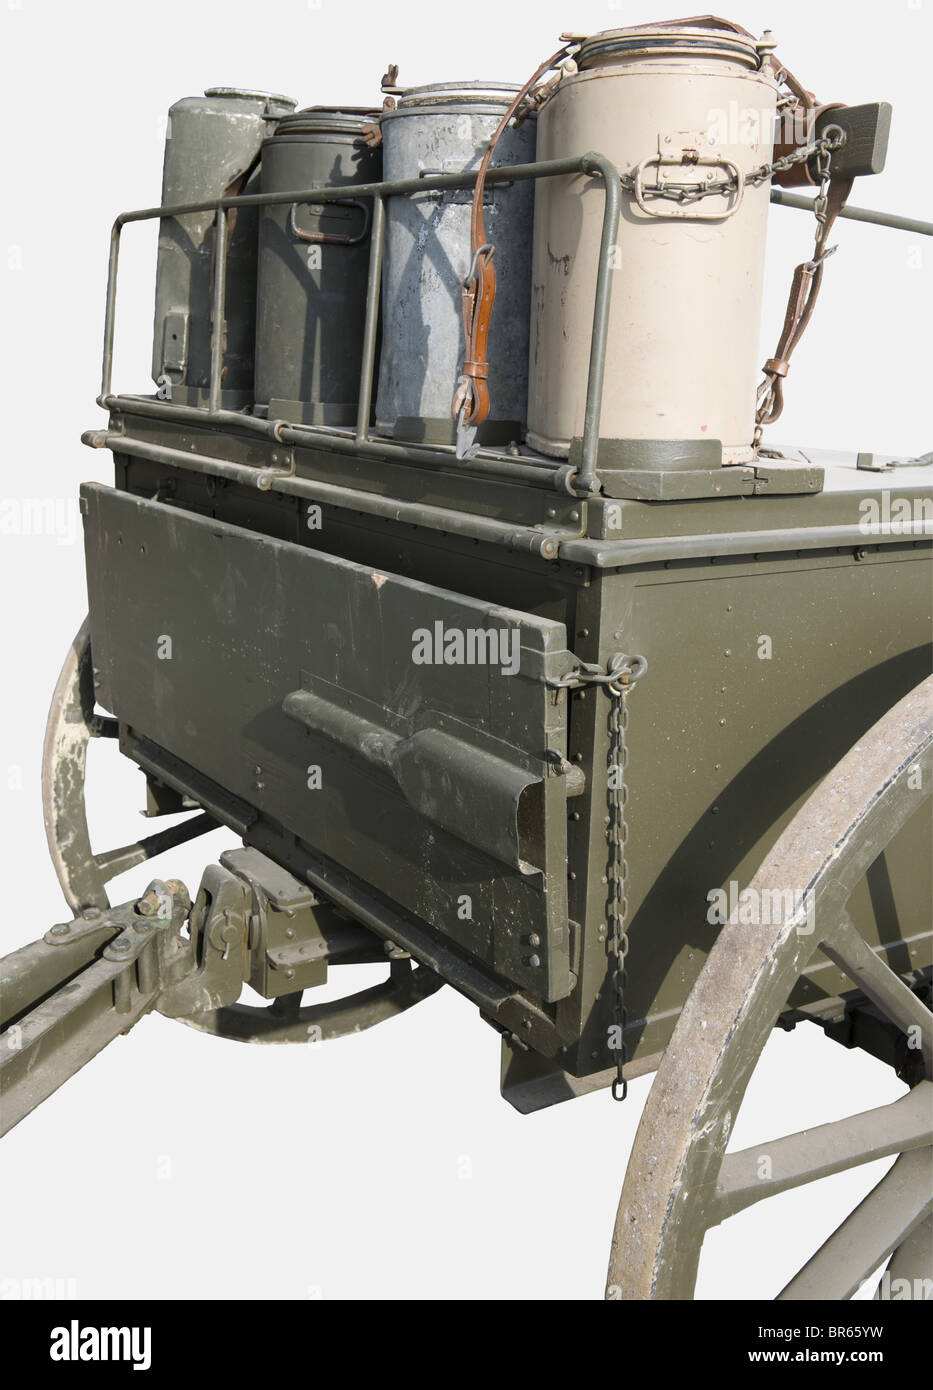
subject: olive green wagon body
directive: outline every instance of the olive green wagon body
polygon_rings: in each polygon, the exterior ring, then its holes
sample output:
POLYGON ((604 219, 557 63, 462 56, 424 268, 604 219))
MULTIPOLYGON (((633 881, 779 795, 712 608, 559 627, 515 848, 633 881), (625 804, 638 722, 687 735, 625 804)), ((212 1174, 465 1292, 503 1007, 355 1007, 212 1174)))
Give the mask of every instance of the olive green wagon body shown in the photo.
MULTIPOLYGON (((715 917, 718 888, 731 906, 795 808, 869 727, 930 671, 932 491, 920 468, 875 474, 843 456, 825 466, 760 463, 744 495, 663 501, 572 497, 549 486, 475 475, 459 464, 333 451, 322 434, 291 445, 289 474, 279 447, 229 423, 194 428, 185 413, 121 397, 105 440, 116 456, 116 488, 83 488, 96 699, 119 720, 121 747, 157 783, 187 795, 357 920, 422 961, 470 998, 505 1036, 505 1091, 522 1109, 581 1089, 570 1077, 605 1084, 613 1019, 607 929, 607 698, 601 686, 559 684, 582 664, 606 665, 617 651, 640 654, 648 666, 627 698, 628 1073, 653 1068, 725 916, 715 917), (782 467, 794 481, 815 491, 782 495, 782 467)), ((920 815, 877 862, 850 906, 864 934, 902 974, 929 965, 929 820, 920 815)), ((829 960, 807 974, 791 1003, 831 1017, 847 985, 829 960)))

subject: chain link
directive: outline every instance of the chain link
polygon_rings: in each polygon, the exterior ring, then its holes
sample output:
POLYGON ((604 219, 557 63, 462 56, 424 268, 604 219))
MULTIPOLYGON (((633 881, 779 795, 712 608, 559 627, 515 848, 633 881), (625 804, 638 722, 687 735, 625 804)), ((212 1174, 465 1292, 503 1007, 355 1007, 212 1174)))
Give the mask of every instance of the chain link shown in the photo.
POLYGON ((578 661, 569 673, 548 680, 548 685, 558 689, 577 689, 589 686, 602 687, 609 696, 607 784, 607 824, 606 837, 608 850, 606 915, 607 945, 612 961, 611 976, 613 1029, 618 1033, 618 1047, 609 1046, 616 1056, 616 1075, 612 1083, 612 1097, 620 1102, 627 1096, 627 1082, 624 1075, 627 1053, 625 1034, 627 1024, 626 997, 626 959, 628 952, 628 886, 626 798, 625 770, 627 761, 627 696, 633 685, 648 670, 645 657, 617 653, 603 666, 578 661))
MULTIPOLYGON (((820 178, 820 196, 823 200, 822 216, 825 220, 825 188, 828 183, 829 160, 832 152, 845 143, 845 133, 837 126, 827 131, 819 139, 771 162, 760 166, 744 175, 744 184, 755 186, 796 165, 816 156, 818 174, 820 178)), ((658 198, 664 198, 683 204, 693 203, 709 196, 726 194, 738 190, 738 179, 733 175, 714 181, 677 184, 673 183, 661 183, 645 188, 644 192, 658 198)), ((634 192, 635 178, 629 174, 622 174, 621 179, 622 188, 634 192)))
POLYGON ((628 888, 626 796, 625 770, 627 757, 627 684, 609 687, 610 701, 608 723, 609 736, 608 821, 607 911, 608 945, 613 961, 611 980, 614 1026, 617 1030, 616 1075, 612 1083, 613 1100, 624 1101, 628 1089, 624 1069, 627 1060, 626 1029, 628 1020, 626 1002, 628 939, 628 888))

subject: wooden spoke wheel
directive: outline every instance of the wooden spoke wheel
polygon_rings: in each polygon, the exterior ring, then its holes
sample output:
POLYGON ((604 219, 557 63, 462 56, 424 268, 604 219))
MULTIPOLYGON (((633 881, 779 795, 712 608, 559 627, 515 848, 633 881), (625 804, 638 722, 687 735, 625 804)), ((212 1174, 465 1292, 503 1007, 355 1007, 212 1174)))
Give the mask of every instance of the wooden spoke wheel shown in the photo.
MULTIPOLYGON (((110 905, 106 885, 115 876, 161 853, 217 828, 218 822, 209 814, 196 811, 180 824, 110 851, 94 852, 88 827, 86 797, 87 750, 92 738, 117 739, 118 721, 96 712, 89 625, 86 619, 71 645, 54 692, 47 723, 43 752, 42 787, 44 820, 51 857, 66 900, 77 917, 88 907, 105 911, 110 905)), ((283 996, 264 1006, 238 1003, 178 1019, 191 1027, 230 1039, 255 1043, 291 1043, 328 1040, 368 1028, 406 1010, 439 990, 443 978, 405 958, 391 961, 386 981, 336 1000, 303 1006, 301 992, 283 996)), ((385 961, 381 943, 360 929, 364 943, 374 942, 375 954, 367 955, 367 944, 348 954, 346 963, 385 961)))
POLYGON ((93 738, 117 739, 118 721, 96 713, 89 625, 86 619, 71 645, 53 694, 45 733, 42 767, 42 798, 46 834, 53 864, 68 905, 77 916, 88 906, 104 910, 110 906, 105 884, 131 867, 216 828, 218 823, 207 813, 197 813, 173 827, 109 851, 93 852, 87 819, 86 792, 87 748, 93 738))
POLYGON ((887 1174, 783 1289, 779 1299, 847 1300, 889 1258, 892 1278, 929 1279, 933 1092, 933 1017, 915 987, 893 969, 882 948, 871 949, 846 909, 853 892, 870 867, 927 801, 933 789, 933 680, 932 676, 890 710, 815 790, 766 857, 751 886, 757 895, 746 902, 782 903, 769 925, 741 923, 735 913, 722 930, 685 1005, 656 1076, 639 1127, 622 1191, 611 1248, 607 1297, 627 1299, 691 1299, 701 1251, 706 1231, 762 1199, 882 1157, 896 1157, 887 1174), (819 953, 839 968, 880 1024, 887 1020, 902 1043, 900 1073, 912 1088, 892 1104, 738 1152, 726 1153, 739 1106, 765 1043, 807 965, 816 963, 819 953))

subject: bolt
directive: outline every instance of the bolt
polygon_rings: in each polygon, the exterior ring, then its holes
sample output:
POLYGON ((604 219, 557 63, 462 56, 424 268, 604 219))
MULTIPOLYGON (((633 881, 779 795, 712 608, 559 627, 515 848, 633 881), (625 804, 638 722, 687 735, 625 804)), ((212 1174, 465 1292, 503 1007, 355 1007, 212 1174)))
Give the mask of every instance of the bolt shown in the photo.
POLYGON ((71 929, 69 924, 63 923, 54 925, 51 929, 51 935, 63 936, 69 933, 71 929))
POLYGON ((533 954, 528 959, 528 965, 533 968, 538 968, 541 963, 540 958, 537 954, 533 954))
POLYGON ((122 953, 129 949, 129 943, 125 940, 119 939, 111 943, 111 950, 122 953))
POLYGON ((528 938, 528 944, 534 948, 540 946, 540 936, 536 933, 531 933, 528 938))
POLYGON ((160 906, 159 896, 154 888, 150 888, 142 898, 135 903, 134 909, 137 914, 148 917, 156 914, 160 906))

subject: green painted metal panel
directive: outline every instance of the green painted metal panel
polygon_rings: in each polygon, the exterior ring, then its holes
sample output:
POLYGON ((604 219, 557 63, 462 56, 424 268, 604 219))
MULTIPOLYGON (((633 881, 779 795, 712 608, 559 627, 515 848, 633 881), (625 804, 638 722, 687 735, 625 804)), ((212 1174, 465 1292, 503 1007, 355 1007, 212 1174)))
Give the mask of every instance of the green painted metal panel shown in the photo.
POLYGON ((281 541, 166 505, 90 484, 83 489, 94 654, 99 699, 130 730, 168 751, 473 955, 497 974, 545 1000, 561 998, 571 990, 566 874, 566 694, 545 683, 571 666, 564 624, 281 541))

